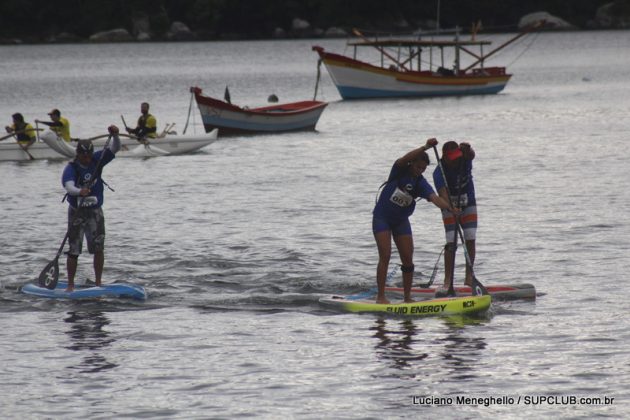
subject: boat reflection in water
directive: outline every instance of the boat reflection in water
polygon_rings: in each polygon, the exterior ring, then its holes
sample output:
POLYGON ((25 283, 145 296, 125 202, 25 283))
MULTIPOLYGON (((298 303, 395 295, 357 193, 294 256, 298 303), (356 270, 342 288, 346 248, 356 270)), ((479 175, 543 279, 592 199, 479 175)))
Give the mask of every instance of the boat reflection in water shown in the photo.
POLYGON ((114 368, 119 365, 109 362, 101 353, 101 351, 115 341, 109 332, 102 328, 110 324, 110 320, 101 312, 87 312, 73 311, 68 313, 68 317, 63 320, 70 324, 70 329, 66 332, 71 340, 70 344, 65 348, 79 352, 83 357, 82 362, 77 364, 73 363, 69 368, 76 369, 83 373, 93 373, 114 368))

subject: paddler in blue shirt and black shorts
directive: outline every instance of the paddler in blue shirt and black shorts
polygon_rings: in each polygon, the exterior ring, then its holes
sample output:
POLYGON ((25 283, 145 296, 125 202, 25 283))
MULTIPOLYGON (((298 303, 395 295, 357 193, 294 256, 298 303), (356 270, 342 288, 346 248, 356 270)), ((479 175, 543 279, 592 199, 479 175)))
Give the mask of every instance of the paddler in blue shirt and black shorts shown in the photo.
MULTIPOLYGON (((454 206, 462 209, 462 213, 458 217, 447 210, 442 211, 443 222, 445 230, 446 242, 444 257, 445 273, 444 288, 448 290, 453 275, 456 246, 456 217, 460 218, 458 223, 462 226, 465 244, 471 263, 474 264, 476 248, 476 234, 478 218, 472 171, 472 161, 475 157, 475 153, 469 143, 463 142, 447 141, 443 146, 441 163, 447 180, 446 185, 439 165, 433 172, 434 185, 440 197, 448 201, 450 191, 450 201, 454 206)), ((471 268, 467 263, 465 284, 471 287, 473 281, 471 268)))
POLYGON ((104 263, 105 221, 102 208, 104 197, 103 193, 104 184, 101 178, 102 168, 113 160, 120 149, 119 129, 113 125, 108 128, 111 137, 111 143, 101 151, 94 152, 94 148, 91 140, 80 140, 77 145, 76 158, 65 167, 62 177, 62 183, 67 192, 68 206, 68 234, 69 250, 67 254, 67 265, 68 285, 66 292, 74 291, 74 280, 78 264, 78 259, 82 249, 83 235, 87 240, 89 253, 94 255, 93 261, 96 287, 100 286, 104 263))
POLYGON ((449 202, 440 197, 422 175, 430 162, 426 150, 438 144, 436 139, 432 138, 427 140, 425 145, 413 150, 395 161, 387 181, 383 185, 382 190, 373 212, 373 231, 379 254, 379 260, 377 268, 377 280, 378 292, 375 303, 389 303, 385 296, 385 283, 391 255, 391 241, 393 237, 401 259, 404 295, 404 302, 413 302, 411 295, 414 268, 413 259, 414 244, 409 217, 415 211, 416 199, 423 198, 432 203, 438 208, 458 214, 459 210, 450 206, 449 202))

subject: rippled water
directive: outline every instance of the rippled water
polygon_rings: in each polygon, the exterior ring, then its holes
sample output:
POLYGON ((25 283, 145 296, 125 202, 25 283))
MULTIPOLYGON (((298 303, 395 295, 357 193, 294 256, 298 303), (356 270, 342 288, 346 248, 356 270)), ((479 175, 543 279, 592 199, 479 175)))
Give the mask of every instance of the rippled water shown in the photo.
MULTIPOLYGON (((618 418, 629 411, 630 362, 627 291, 630 194, 627 187, 630 42, 630 32, 543 34, 523 56, 518 48, 498 56, 496 64, 508 64, 514 76, 503 94, 483 97, 342 102, 324 71, 318 97, 330 101, 316 132, 221 139, 195 155, 115 161, 105 170, 105 179, 116 191, 106 193, 107 245, 104 281, 132 281, 146 286, 150 296, 148 302, 61 302, 28 297, 15 291, 51 260, 65 233, 65 213, 60 182, 64 161, 0 162, 1 203, 0 232, 0 347, 4 365, 0 373, 0 405, 3 418, 396 418, 408 416, 618 418), (371 233, 371 211, 377 189, 395 159, 430 137, 470 140, 477 152, 475 173, 480 215, 476 272, 482 283, 534 283, 540 294, 535 302, 496 302, 484 319, 403 319, 333 313, 317 306, 320 296, 365 290, 374 286, 376 252, 371 233), (612 405, 570 400, 581 397, 614 399, 612 405), (457 398, 487 398, 474 404, 457 398)), ((72 122, 73 136, 86 137, 102 133, 107 125, 137 118, 140 102, 149 100, 160 127, 172 121, 182 130, 189 106, 188 86, 196 85, 219 97, 228 83, 235 104, 262 105, 271 92, 288 101, 312 98, 317 57, 310 50, 313 41, 301 41, 120 45, 0 46, 0 113, 8 123, 12 113, 20 111, 31 121, 58 107, 72 122)), ((412 220, 416 244, 415 266, 426 274, 433 267, 444 238, 437 209, 420 203, 412 220)), ((92 277, 89 257, 80 258, 80 278, 92 277)), ((343 40, 316 41, 327 49, 343 51, 343 40)), ((201 131, 199 116, 194 114, 194 130, 201 131)))

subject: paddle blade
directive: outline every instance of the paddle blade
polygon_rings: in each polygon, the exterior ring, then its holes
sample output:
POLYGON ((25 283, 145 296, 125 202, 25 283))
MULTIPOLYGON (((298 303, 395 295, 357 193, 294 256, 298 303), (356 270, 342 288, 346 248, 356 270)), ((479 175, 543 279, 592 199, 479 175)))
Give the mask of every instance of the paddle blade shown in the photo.
POLYGON ((473 296, 486 295, 490 294, 489 293, 485 287, 479 282, 475 276, 473 276, 473 280, 472 293, 473 296))
POLYGON ((48 265, 43 269, 38 278, 38 283, 40 287, 44 287, 51 290, 56 288, 59 276, 58 256, 55 259, 48 263, 48 265))

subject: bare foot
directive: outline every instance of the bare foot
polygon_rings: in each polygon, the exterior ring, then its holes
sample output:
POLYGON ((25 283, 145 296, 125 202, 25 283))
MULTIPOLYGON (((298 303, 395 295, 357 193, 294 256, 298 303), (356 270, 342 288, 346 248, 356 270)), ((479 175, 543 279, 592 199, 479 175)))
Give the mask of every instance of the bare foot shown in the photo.
POLYGON ((65 292, 69 293, 74 291, 74 287, 67 287, 65 290, 65 292))
POLYGON ((404 303, 415 303, 416 301, 411 298, 408 298, 404 300, 404 303))
POLYGON ((391 302, 384 297, 382 298, 377 298, 376 301, 377 304, 391 304, 389 303, 391 302))

